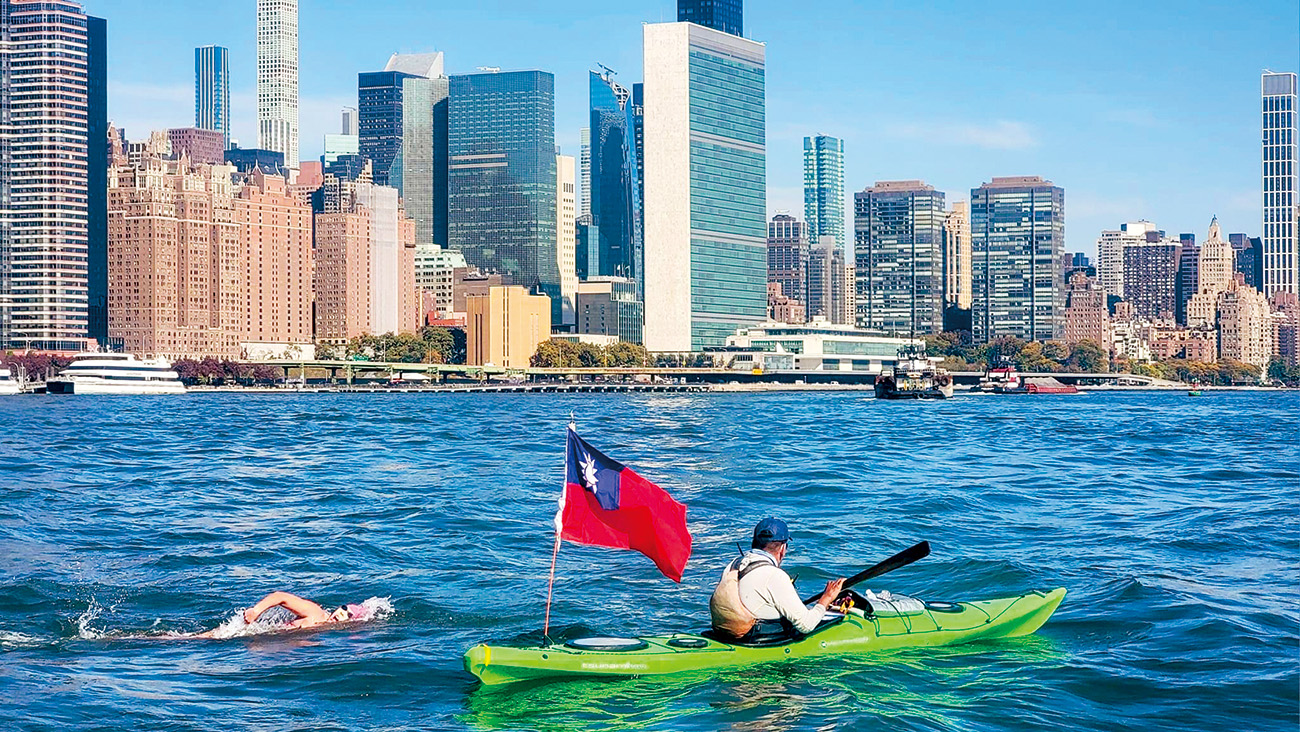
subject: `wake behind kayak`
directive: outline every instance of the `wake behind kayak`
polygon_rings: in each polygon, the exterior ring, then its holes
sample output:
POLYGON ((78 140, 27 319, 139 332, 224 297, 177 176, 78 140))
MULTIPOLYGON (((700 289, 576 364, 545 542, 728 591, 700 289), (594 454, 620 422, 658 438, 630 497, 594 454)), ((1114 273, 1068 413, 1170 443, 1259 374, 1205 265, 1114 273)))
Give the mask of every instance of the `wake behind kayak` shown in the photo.
POLYGON ((465 669, 487 685, 584 677, 656 676, 702 670, 730 668, 780 661, 823 656, 858 655, 905 648, 947 646, 979 640, 1017 637, 1035 633, 1051 616, 1066 596, 1064 587, 1045 592, 1036 591, 1010 598, 956 603, 926 603, 923 610, 902 613, 868 612, 853 608, 808 635, 782 643, 766 645, 745 645, 722 642, 706 635, 680 634, 629 639, 593 638, 542 647, 475 645, 464 654, 465 669))

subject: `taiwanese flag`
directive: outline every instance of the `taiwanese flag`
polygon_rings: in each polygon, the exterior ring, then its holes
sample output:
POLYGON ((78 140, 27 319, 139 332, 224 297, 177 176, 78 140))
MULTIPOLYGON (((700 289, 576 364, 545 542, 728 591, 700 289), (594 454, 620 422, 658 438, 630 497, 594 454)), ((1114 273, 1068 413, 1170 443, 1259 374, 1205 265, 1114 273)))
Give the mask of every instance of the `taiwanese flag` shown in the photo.
POLYGON ((581 544, 635 550, 649 557, 664 575, 679 583, 691 551, 692 540, 686 525, 686 507, 672 499, 663 489, 643 478, 631 469, 606 456, 579 437, 571 424, 567 434, 566 484, 557 521, 560 538, 581 544))

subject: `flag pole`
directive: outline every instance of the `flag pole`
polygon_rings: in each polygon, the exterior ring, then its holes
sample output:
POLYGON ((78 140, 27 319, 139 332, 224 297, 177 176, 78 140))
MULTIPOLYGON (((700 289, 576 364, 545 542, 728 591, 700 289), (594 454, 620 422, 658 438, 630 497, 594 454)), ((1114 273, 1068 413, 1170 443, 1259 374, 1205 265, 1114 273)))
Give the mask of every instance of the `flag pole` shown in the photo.
MULTIPOLYGON (((562 529, 562 520, 569 467, 568 433, 566 431, 565 450, 565 469, 564 480, 565 486, 562 490, 559 502, 559 506, 554 523, 555 527, 555 538, 548 582, 548 592, 544 619, 543 640, 543 645, 549 645, 549 619, 553 596, 553 588, 558 552, 561 543, 562 529)), ((571 412, 568 430, 575 431, 576 426, 571 412)))

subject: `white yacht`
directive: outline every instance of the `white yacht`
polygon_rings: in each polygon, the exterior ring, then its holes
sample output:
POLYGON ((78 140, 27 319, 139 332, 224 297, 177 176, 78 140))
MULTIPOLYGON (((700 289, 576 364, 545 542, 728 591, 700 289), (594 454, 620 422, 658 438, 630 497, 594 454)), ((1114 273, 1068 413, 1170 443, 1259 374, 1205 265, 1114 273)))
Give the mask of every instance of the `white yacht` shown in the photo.
POLYGON ((22 383, 14 378, 11 369, 0 367, 0 396, 5 395, 12 395, 21 393, 22 389, 22 383))
POLYGON ((133 354, 90 352, 76 354, 72 363, 57 376, 47 381, 47 392, 51 394, 181 394, 187 391, 168 361, 160 358, 137 359, 133 354))

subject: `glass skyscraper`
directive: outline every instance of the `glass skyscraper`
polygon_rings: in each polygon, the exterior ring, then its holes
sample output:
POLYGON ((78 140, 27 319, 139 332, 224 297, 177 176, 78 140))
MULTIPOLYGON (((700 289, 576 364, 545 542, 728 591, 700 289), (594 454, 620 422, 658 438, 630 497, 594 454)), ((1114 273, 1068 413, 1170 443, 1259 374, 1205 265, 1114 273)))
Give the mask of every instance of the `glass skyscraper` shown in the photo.
POLYGON ((694 23, 726 33, 743 37, 743 0, 678 0, 678 21, 694 23))
POLYGON ((450 248, 462 251, 469 265, 509 275, 514 284, 524 286, 551 297, 553 323, 563 322, 558 252, 554 86, 554 75, 540 71, 478 73, 450 77, 449 158, 448 195, 450 248))
POLYGON ((847 246, 844 209, 845 192, 844 177, 844 152, 842 140, 834 137, 820 135, 804 138, 804 183, 805 217, 810 241, 819 241, 824 236, 832 236, 839 247, 843 248, 847 246))
POLYGON ((1264 295, 1271 295, 1276 292, 1300 293, 1300 254, 1297 250, 1296 208, 1300 203, 1297 187, 1300 165, 1297 117, 1297 73, 1265 73, 1261 78, 1262 114, 1263 228, 1262 233, 1264 295))
POLYGON ((445 246, 447 242, 446 177, 447 116, 449 81, 443 74, 442 53, 415 55, 393 55, 384 71, 360 73, 358 77, 359 152, 373 163, 374 183, 398 188, 407 213, 416 221, 417 244, 436 244, 445 246))
POLYGON ((645 346, 652 351, 686 352, 720 345, 739 328, 757 325, 766 319, 766 233, 765 46, 755 42, 690 23, 665 23, 644 25, 644 246, 645 346))
POLYGON ((630 90, 616 83, 609 72, 602 74, 590 72, 590 221, 588 233, 587 276, 614 276, 632 279, 639 276, 640 228, 640 205, 637 196, 637 166, 633 109, 630 90))
POLYGON ((230 138, 229 73, 229 49, 219 46, 203 46, 195 49, 195 128, 218 131, 223 134, 224 147, 229 148, 230 138))
POLYGON ((1060 339, 1063 335, 1065 295, 1061 282, 1061 256, 1064 250, 1064 190, 1036 176, 995 177, 992 181, 972 190, 970 207, 972 243, 972 330, 976 342, 986 342, 1000 336, 1012 336, 1026 340, 1060 339))
POLYGON ((855 194, 855 230, 856 320, 858 326, 900 335, 937 333, 943 331, 944 281, 943 237, 946 212, 944 193, 920 181, 886 181, 855 194))

